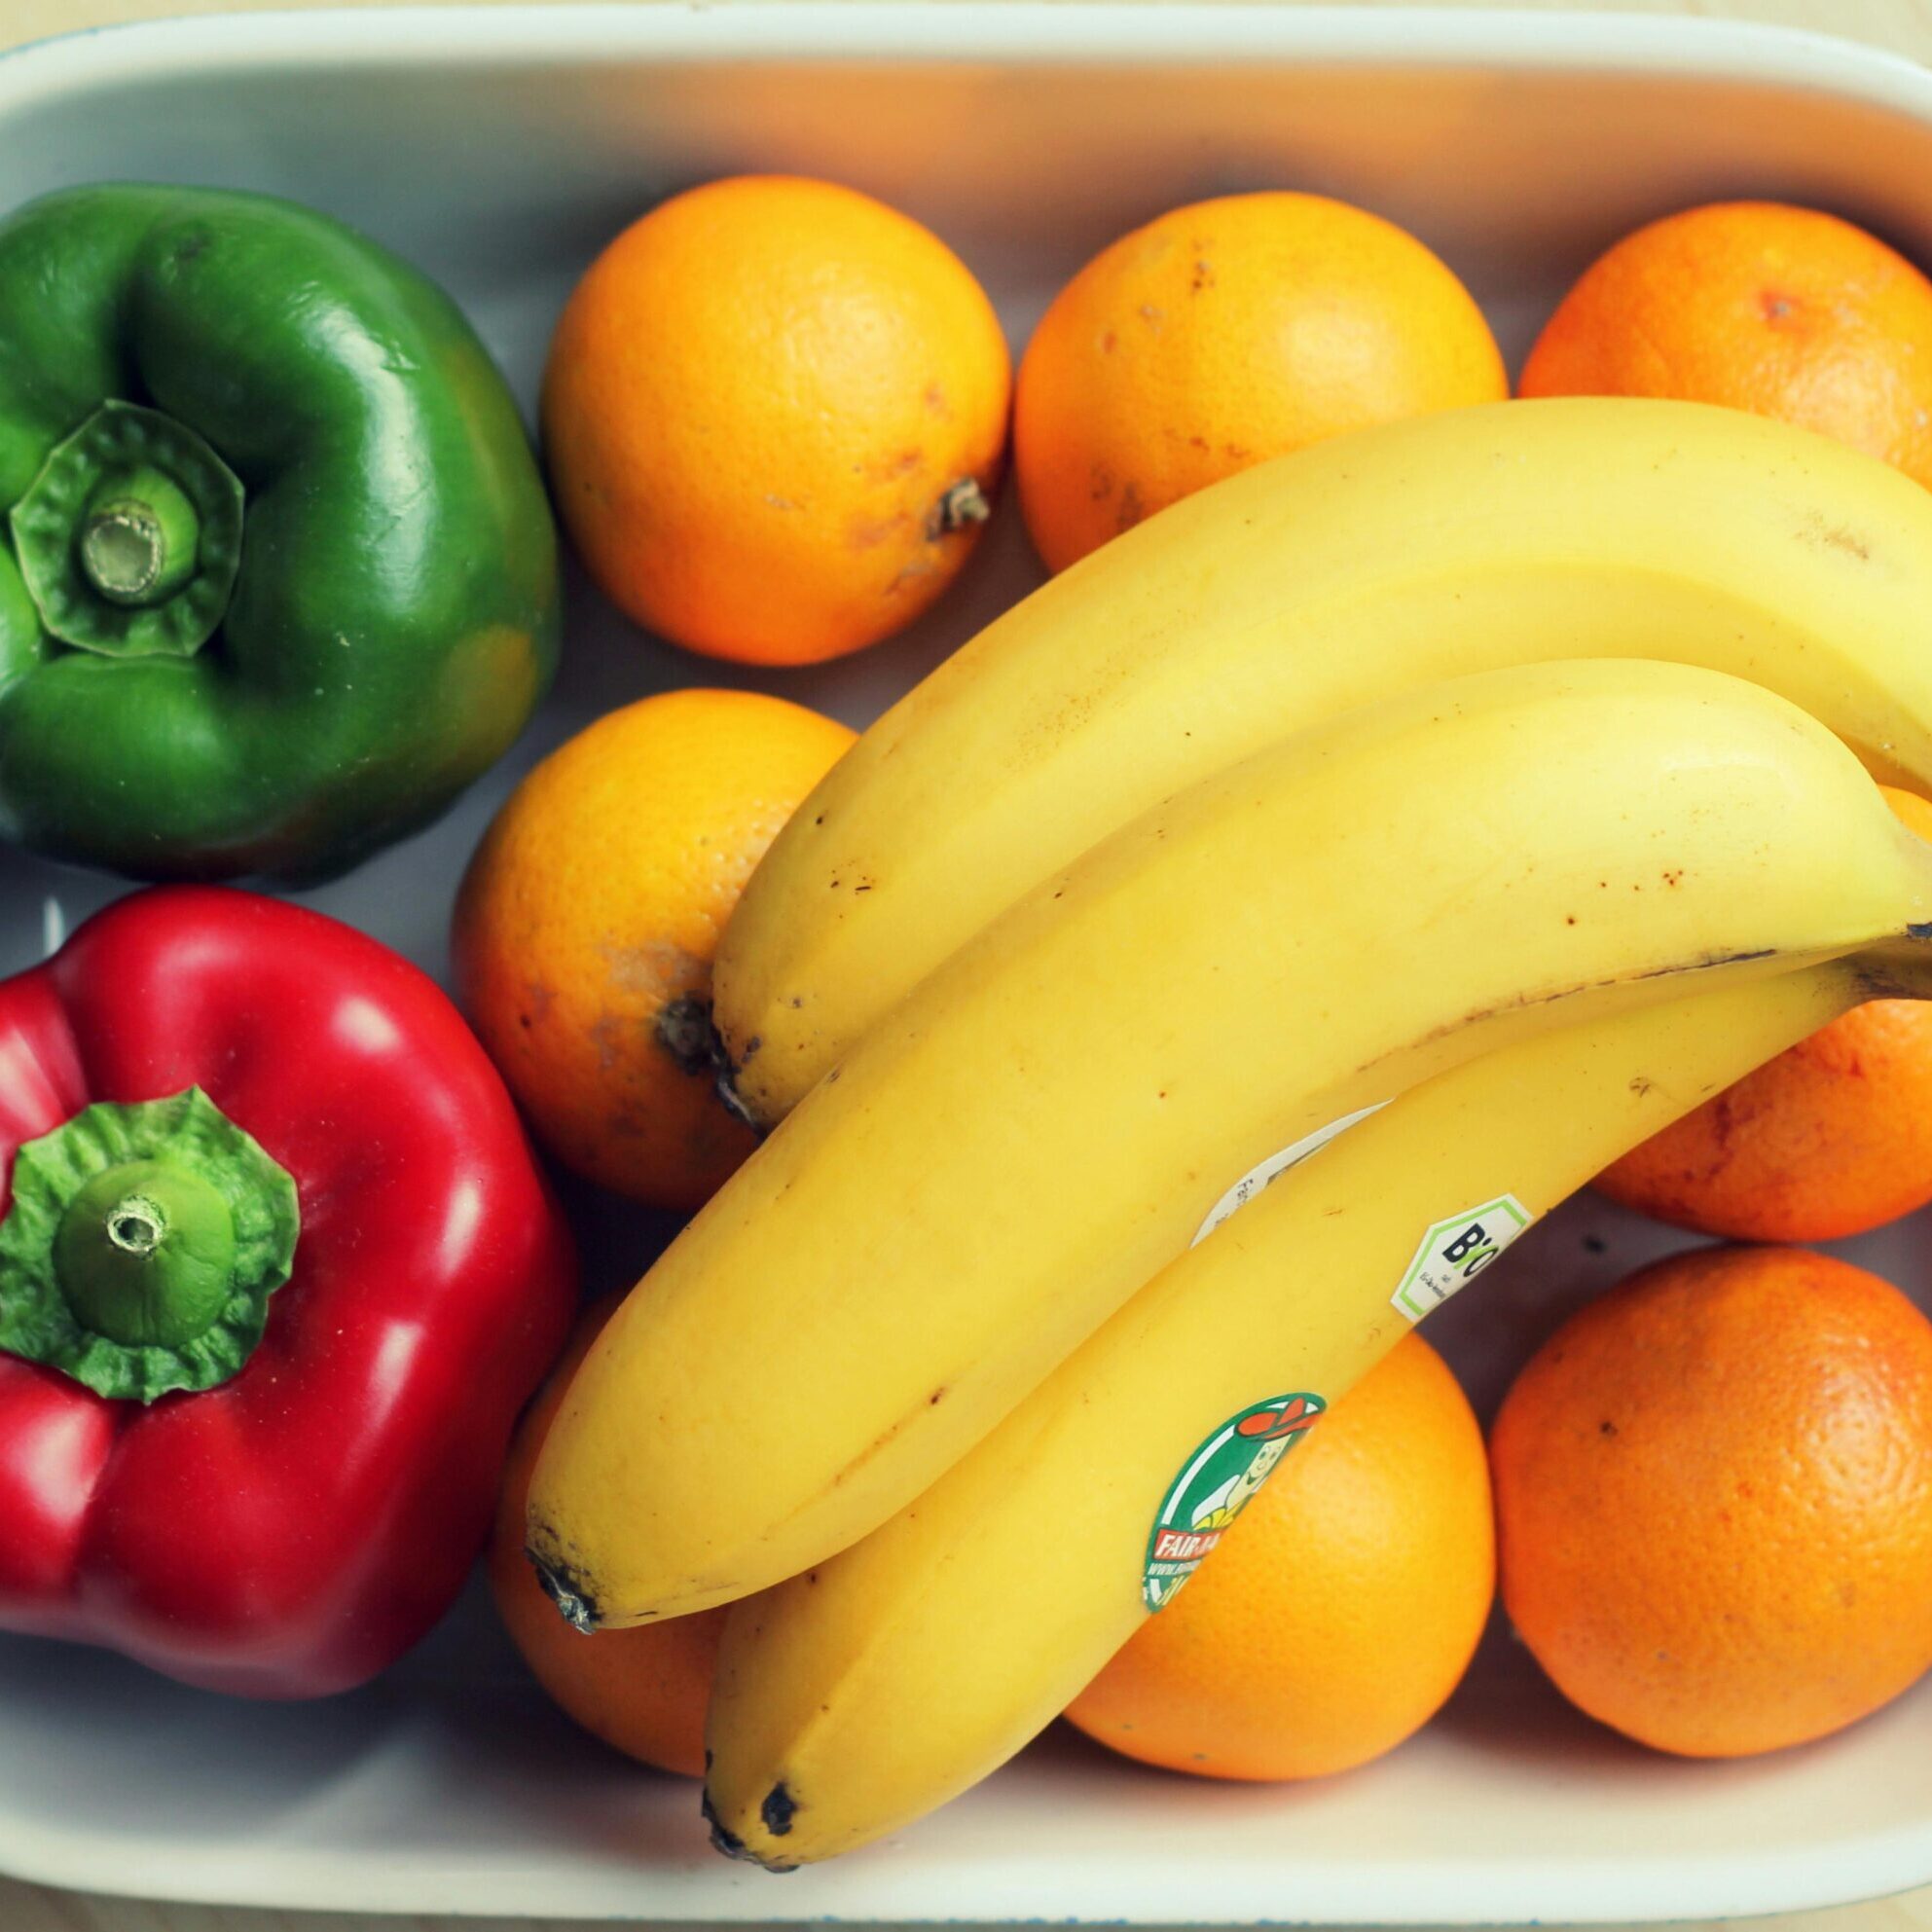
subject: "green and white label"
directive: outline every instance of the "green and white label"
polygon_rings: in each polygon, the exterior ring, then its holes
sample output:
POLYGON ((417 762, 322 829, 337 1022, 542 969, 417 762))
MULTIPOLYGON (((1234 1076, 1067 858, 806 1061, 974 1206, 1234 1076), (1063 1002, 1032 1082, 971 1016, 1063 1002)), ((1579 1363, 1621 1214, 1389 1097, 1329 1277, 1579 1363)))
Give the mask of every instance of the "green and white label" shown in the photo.
POLYGON ((1143 1594, 1149 1610, 1157 1611, 1167 1604, 1216 1545, 1286 1453, 1315 1422, 1327 1406, 1321 1397, 1302 1391, 1253 1404, 1225 1422, 1201 1444, 1166 1491, 1150 1532, 1145 1563, 1143 1594))
POLYGON ((1511 1243, 1531 1224, 1533 1218, 1513 1194, 1505 1194, 1432 1224, 1422 1239, 1391 1302, 1411 1324, 1419 1322, 1492 1263, 1511 1243))

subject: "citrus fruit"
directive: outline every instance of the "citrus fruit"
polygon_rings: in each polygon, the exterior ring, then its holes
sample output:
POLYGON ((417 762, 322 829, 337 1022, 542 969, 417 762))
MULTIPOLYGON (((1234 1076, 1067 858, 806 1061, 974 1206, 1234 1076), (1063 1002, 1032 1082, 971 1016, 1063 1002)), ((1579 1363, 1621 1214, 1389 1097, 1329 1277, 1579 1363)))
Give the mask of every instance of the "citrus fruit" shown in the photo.
POLYGON ((451 948, 460 1002, 541 1141, 570 1169, 640 1202, 688 1212, 703 1202, 755 1145, 751 1131, 727 1112, 715 1090, 709 1028, 711 963, 721 931, 752 868, 784 821, 854 739, 851 730, 799 706, 759 693, 689 689, 645 699, 602 717, 537 765, 505 804, 473 857, 457 898, 451 948))
POLYGON ((524 1553, 526 1501, 531 1471, 569 1380, 603 1326, 624 1297, 620 1291, 588 1307, 547 1384, 527 1412, 511 1444, 487 1566, 492 1590, 504 1625, 528 1665, 554 1701, 578 1724, 623 1753, 665 1770, 695 1776, 703 1774, 705 1720, 712 1673, 726 1612, 722 1608, 637 1627, 580 1635, 569 1626, 547 1596, 524 1553))
MULTIPOLYGON (((1680 1226, 1734 1238, 1770 1241, 1821 1241, 1865 1232, 1932 1201, 1932 1002, 1885 999, 1861 1005, 1727 1089, 1613 1163, 1595 1184, 1611 1198, 1680 1226)), ((1932 838, 1932 803, 1886 787, 1894 811, 1920 836, 1932 838)))
POLYGON ((1586 394, 1668 397, 1734 407, 1805 426, 1891 462, 1923 483, 1932 483, 1932 283, 1890 246, 1853 225, 1822 211, 1769 201, 1706 204, 1652 223, 1618 242, 1588 268, 1552 314, 1526 361, 1518 390, 1523 397, 1586 394))
POLYGON ((1634 1275, 1567 1322, 1523 1368, 1503 1403, 1492 1436, 1504 1601, 1516 1629, 1560 1691, 1583 1710, 1638 1741, 1684 1756, 1724 1757, 1765 1752, 1829 1733, 1883 1705, 1932 1666, 1932 1324, 1887 1282, 1840 1261, 1793 1248, 1727 1248, 1682 1254, 1634 1275))
POLYGON ((1421 1337, 1409 1335, 1329 1412, 1259 1489, 1181 1592, 1148 1621, 1066 1712, 1079 1730, 1129 1758, 1208 1777, 1252 1780, 1304 1779, 1348 1769, 1388 1751, 1422 1726, 1441 1705, 1466 1670, 1490 1610, 1494 1573, 1490 1487, 1479 1427, 1453 1374, 1421 1337))
POLYGON ((1002 465, 1010 359, 986 294, 961 261, 926 228, 868 197, 826 181, 747 175, 714 182, 666 200, 610 242, 576 286, 555 331, 543 383, 540 417, 559 512, 592 578, 634 620, 699 653, 761 665, 795 665, 840 656, 896 632, 937 599, 972 548, 1002 465))
POLYGON ((1017 384, 1013 455, 1023 512, 1036 548, 1050 568, 1060 570, 1155 511, 1235 471, 1352 428, 1507 396, 1507 378, 1496 344, 1473 298, 1445 265, 1408 233, 1364 210, 1315 195, 1274 191, 1210 200, 1175 210, 1109 245, 1061 289, 1025 349, 1017 384))

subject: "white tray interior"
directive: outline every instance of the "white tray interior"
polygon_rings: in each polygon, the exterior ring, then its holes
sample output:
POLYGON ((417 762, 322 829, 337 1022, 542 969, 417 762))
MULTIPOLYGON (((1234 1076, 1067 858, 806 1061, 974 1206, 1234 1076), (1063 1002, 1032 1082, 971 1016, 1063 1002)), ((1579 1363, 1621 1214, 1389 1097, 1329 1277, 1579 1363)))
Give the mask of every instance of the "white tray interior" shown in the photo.
MULTIPOLYGON (((550 324, 571 281, 604 240, 663 193, 728 170, 793 169, 845 179, 925 218, 961 250, 998 300, 1017 347, 1053 290, 1101 243, 1171 204, 1242 186, 1297 185, 1356 200, 1416 230, 1474 286, 1514 359, 1572 274, 1638 220, 1715 195, 1778 195, 1835 207, 1932 260, 1932 80, 1903 64, 1791 34, 1680 21, 1350 10, 810 6, 315 14, 86 35, 0 60, 0 179, 7 201, 86 178, 189 179, 286 193, 349 217, 427 267, 462 300, 529 405, 550 324)), ((162 1896, 293 1906, 662 1918, 1460 1922, 1692 1917, 1822 1905, 1932 1879, 1932 1683, 1835 1740, 1753 1763, 1693 1766, 1637 1751, 1568 1711, 1500 1626, 1441 1719, 1375 1768, 1302 1789, 1214 1786, 1136 1768, 1058 1732, 963 1802, 891 1843, 782 1881, 720 1862, 706 1848, 691 1785, 643 1772, 576 1735, 532 1689, 475 1590, 425 1647, 367 1692, 319 1706, 253 1706, 188 1693, 99 1653, 0 1638, 0 1870, 55 1883, 162 1896)), ((658 687, 756 681, 859 723, 1038 579, 1010 502, 961 586, 912 634, 841 666, 753 680, 638 636, 577 578, 560 688, 512 756, 443 822, 310 898, 440 970, 449 896, 481 827, 522 770, 594 715, 658 687)), ((1550 1221, 1432 1327, 1486 1413, 1515 1364, 1581 1297, 1681 1239, 1586 1198, 1550 1221)), ((13 971, 120 887, 0 852, 0 970, 13 971)), ((667 1227, 571 1188, 591 1234, 591 1289, 632 1279, 667 1227)), ((1841 1250, 1926 1297, 1923 1218, 1841 1250)))

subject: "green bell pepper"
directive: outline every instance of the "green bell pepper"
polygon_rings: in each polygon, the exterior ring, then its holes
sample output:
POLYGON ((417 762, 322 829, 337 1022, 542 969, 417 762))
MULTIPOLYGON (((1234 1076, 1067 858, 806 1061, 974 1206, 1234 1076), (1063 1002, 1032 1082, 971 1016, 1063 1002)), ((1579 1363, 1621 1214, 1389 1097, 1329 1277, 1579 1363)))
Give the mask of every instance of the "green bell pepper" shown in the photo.
POLYGON ((515 402, 461 312, 435 284, 374 242, 319 213, 262 195, 107 183, 45 196, 0 225, 0 837, 55 857, 150 878, 321 878, 434 818, 509 747, 551 680, 561 626, 556 530, 515 402))

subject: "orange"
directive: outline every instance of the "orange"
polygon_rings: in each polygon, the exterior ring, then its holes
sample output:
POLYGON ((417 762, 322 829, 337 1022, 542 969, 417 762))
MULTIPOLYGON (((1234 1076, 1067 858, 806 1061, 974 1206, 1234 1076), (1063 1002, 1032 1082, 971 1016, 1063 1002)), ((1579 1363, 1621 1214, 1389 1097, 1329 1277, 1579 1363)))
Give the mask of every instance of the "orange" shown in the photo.
POLYGON ((1733 1238, 1774 1241, 1822 1241, 1856 1234, 1883 1224, 1932 1200, 1932 1004, 1888 999, 1861 1005, 1717 1096, 1614 1163, 1595 1184, 1611 1198, 1676 1225, 1733 1238))
POLYGON ((577 284, 555 331, 541 394, 543 434, 558 509, 591 576, 633 619, 681 645, 711 656, 765 665, 795 665, 841 656, 897 632, 939 597, 972 548, 1002 469, 1009 392, 1009 354, 989 299, 961 261, 924 226, 861 194, 824 181, 749 175, 715 182, 668 200, 614 239, 577 284))
POLYGON ((1352 1768, 1391 1749, 1424 1725, 1449 1695, 1468 1666, 1492 1604, 1494 1570, 1490 1486, 1480 1430, 1454 1375, 1420 1336, 1408 1335, 1327 1415, 1262 1486, 1182 1591, 1148 1620, 1066 1712, 1071 1721, 1100 1742, 1146 1763, 1215 1778, 1257 1780, 1304 1779, 1352 1768))
POLYGON ((1637 1273, 1567 1322, 1523 1368, 1500 1410, 1492 1436, 1504 1600, 1518 1632, 1561 1692, 1584 1711, 1643 1743, 1690 1757, 1729 1757, 1777 1749, 1840 1730, 1899 1695, 1932 1664, 1932 1325, 1891 1285, 1857 1268, 1800 1249, 1698 1249, 1637 1273))
POLYGON ((1183 206, 1112 243, 1060 291, 1026 347, 1018 380, 1014 433, 1015 466, 1023 512, 1036 548, 1050 568, 1060 570, 1159 509, 1240 469, 1357 427, 1508 396, 1506 372, 1494 339, 1469 292, 1442 262, 1405 231, 1363 210, 1316 195, 1270 191, 1183 206))
POLYGON ((753 1135, 718 1101, 709 1049, 711 976, 716 942, 753 866, 792 812, 854 739, 849 728, 774 696, 692 688, 646 699, 604 716, 538 764, 507 801, 473 857, 457 898, 452 937, 453 969, 462 1006, 544 1145, 572 1170, 638 1201, 684 1212, 697 1208, 753 1148, 753 1135))
POLYGON ((553 1374, 523 1420, 511 1446, 487 1564, 492 1590, 504 1624, 529 1668, 556 1703, 579 1725, 625 1754, 665 1770, 700 1777, 704 1769, 704 1721, 726 1610, 720 1608, 664 1622, 583 1636, 569 1626, 550 1601, 524 1554, 525 1510, 531 1470, 572 1375, 624 1294, 618 1291, 588 1308, 553 1374))
MULTIPOLYGON (((1932 1201, 1932 1002, 1885 999, 1861 1005, 1721 1093, 1615 1162, 1595 1184, 1612 1199, 1681 1226, 1740 1239, 1817 1242, 1868 1231, 1932 1201)), ((1893 809, 1919 836, 1932 838, 1932 803, 1886 787, 1893 809)))
POLYGON ((1519 386, 1522 397, 1582 394, 1669 397, 1730 406, 1806 426, 1890 462, 1923 483, 1932 483, 1932 281, 1878 238, 1830 214, 1786 204, 1747 201, 1703 205, 1652 223, 1618 242, 1588 269, 1552 314, 1526 362, 1519 386))

